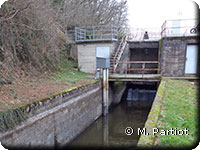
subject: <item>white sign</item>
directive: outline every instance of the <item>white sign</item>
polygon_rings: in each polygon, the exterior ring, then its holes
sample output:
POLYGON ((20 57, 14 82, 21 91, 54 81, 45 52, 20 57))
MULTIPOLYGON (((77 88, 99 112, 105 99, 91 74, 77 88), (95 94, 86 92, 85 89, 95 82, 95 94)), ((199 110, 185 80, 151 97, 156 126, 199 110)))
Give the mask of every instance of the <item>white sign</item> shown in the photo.
POLYGON ((105 58, 110 58, 110 48, 108 47, 96 47, 96 57, 105 58))

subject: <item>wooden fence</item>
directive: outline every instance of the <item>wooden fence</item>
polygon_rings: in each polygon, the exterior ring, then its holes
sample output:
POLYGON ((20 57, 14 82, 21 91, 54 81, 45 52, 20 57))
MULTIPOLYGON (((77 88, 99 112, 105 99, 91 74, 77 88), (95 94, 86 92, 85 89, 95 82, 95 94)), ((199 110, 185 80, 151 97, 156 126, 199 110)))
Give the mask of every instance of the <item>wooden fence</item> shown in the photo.
POLYGON ((143 74, 147 74, 145 72, 153 71, 157 71, 158 75, 159 74, 161 70, 160 67, 160 62, 158 61, 120 61, 119 64, 120 65, 121 63, 122 67, 117 68, 114 73, 118 73, 119 72, 125 74, 134 74, 130 72, 137 71, 142 72, 139 74, 145 75, 143 74), (150 66, 150 64, 155 64, 154 67, 150 66), (134 64, 138 64, 137 68, 136 66, 135 68, 134 64), (148 63, 148 68, 147 66, 148 63))

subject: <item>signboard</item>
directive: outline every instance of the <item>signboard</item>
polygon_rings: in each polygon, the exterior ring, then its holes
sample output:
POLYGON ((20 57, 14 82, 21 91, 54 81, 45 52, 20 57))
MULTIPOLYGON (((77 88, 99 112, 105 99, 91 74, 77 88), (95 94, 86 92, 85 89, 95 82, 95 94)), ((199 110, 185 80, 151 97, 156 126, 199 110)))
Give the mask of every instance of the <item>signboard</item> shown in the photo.
POLYGON ((105 58, 110 58, 110 48, 108 47, 96 47, 96 57, 105 58))

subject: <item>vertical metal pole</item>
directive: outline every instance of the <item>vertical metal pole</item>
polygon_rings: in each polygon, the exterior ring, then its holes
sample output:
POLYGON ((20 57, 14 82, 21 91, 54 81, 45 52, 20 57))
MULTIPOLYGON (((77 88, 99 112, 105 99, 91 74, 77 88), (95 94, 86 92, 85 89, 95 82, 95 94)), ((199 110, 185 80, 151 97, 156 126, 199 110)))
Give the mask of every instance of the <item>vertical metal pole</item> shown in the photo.
POLYGON ((103 115, 106 116, 108 112, 108 69, 105 69, 104 67, 103 72, 103 115))
POLYGON ((107 116, 103 118, 103 146, 109 146, 109 142, 108 144, 109 140, 109 125, 108 116, 107 116))
POLYGON ((106 78, 107 76, 106 80, 107 84, 106 83, 107 87, 106 90, 107 88, 106 92, 107 96, 106 94, 106 101, 107 109, 107 113, 109 113, 109 108, 108 110, 109 106, 109 70, 110 69, 106 68, 106 75, 107 73, 106 78))

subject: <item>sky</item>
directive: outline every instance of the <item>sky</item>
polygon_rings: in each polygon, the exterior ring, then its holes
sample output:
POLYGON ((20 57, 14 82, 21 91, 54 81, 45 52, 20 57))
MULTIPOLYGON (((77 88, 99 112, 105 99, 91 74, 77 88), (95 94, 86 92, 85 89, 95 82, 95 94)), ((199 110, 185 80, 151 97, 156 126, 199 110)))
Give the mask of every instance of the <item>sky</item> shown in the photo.
MULTIPOLYGON (((135 28, 142 28, 159 27, 163 24, 165 20, 174 19, 191 19, 195 18, 195 13, 196 15, 195 8, 195 3, 191 0, 128 0, 129 12, 128 10, 129 19, 129 23, 130 27, 135 28)), ((0 0, 0 6, 4 2, 6 1, 4 0, 0 0)), ((200 4, 200 0, 193 0, 199 4, 200 4)))
MULTIPOLYGON (((130 27, 135 28, 146 28, 161 27, 165 20, 176 19, 190 19, 197 18, 196 15, 196 11, 198 7, 195 5, 197 4, 190 0, 128 0, 128 10, 129 8, 128 15, 129 23, 130 27)), ((200 4, 199 2, 200 0, 196 0, 197 3, 200 4)))

